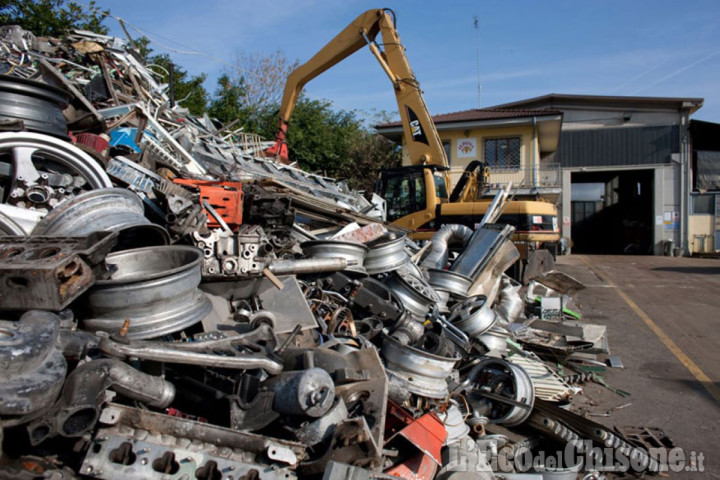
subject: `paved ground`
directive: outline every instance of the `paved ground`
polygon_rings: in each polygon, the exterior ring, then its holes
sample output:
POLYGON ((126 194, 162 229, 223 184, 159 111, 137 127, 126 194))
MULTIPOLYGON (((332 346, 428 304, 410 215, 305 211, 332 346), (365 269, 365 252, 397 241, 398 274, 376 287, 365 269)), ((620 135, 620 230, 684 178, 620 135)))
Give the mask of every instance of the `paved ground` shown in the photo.
POLYGON ((693 258, 573 255, 559 258, 556 267, 588 285, 586 289, 574 295, 586 322, 608 325, 611 353, 622 358, 625 370, 611 370, 604 378, 613 386, 632 393, 626 399, 595 385, 588 386, 585 401, 590 412, 601 413, 612 407, 632 404, 612 412, 611 417, 590 417, 595 421, 608 425, 624 426, 629 425, 662 427, 679 448, 704 454, 704 473, 673 473, 668 476, 674 479, 691 479, 720 478, 720 309, 720 260, 693 258))

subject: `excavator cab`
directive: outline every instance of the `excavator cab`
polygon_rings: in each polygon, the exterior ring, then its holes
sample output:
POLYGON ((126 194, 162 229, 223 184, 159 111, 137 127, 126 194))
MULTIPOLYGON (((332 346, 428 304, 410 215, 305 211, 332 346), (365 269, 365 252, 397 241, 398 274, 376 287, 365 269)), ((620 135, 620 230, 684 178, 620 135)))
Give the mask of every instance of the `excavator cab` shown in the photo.
MULTIPOLYGON (((447 168, 434 165, 426 165, 424 166, 407 166, 381 170, 376 187, 376 193, 385 199, 387 203, 387 221, 394 222, 405 217, 420 213, 422 218, 430 218, 434 216, 438 205, 449 201, 447 174, 447 168)), ((404 226, 413 227, 412 223, 404 226)))

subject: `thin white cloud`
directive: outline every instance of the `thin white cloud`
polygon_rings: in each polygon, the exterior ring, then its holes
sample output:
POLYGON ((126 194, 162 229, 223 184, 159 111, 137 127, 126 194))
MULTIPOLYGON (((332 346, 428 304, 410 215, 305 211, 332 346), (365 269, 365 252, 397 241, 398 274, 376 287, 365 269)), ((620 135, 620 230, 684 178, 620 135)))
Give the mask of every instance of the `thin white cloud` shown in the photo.
MULTIPOLYGON (((529 24, 522 34, 484 39, 480 74, 482 106, 512 101, 553 92, 628 95, 640 93, 677 96, 703 85, 707 88, 695 95, 710 97, 720 90, 717 85, 719 56, 709 49, 717 45, 718 33, 708 21, 710 8, 703 8, 705 15, 684 10, 670 17, 661 12, 654 22, 613 30, 615 37, 594 38, 583 34, 583 41, 562 40, 563 35, 546 35, 536 39, 537 27, 529 24), (692 74, 701 69, 709 78, 707 86, 692 74)), ((151 31, 219 59, 231 61, 238 50, 269 53, 281 48, 289 59, 307 60, 359 13, 371 6, 359 0, 324 2, 320 0, 279 0, 261 2, 228 0, 186 0, 145 2, 141 0, 100 0, 101 6, 151 31)), ((390 0, 402 21, 398 28, 431 111, 444 112, 472 108, 478 104, 478 85, 474 32, 470 19, 461 25, 457 20, 460 7, 451 3, 430 20, 420 14, 416 4, 390 0)), ((396 109, 394 96, 387 80, 367 52, 359 52, 307 85, 305 90, 312 98, 326 98, 342 109, 396 109)), ((208 73, 208 91, 215 91, 215 80, 226 67, 223 63, 205 57, 171 54, 191 74, 208 73)), ((578 4, 578 11, 587 15, 608 10, 597 5, 590 9, 578 4)), ((720 109, 709 99, 705 106, 715 108, 715 114, 720 120, 720 109)), ((477 8, 466 2, 462 10, 477 8)), ((489 33, 494 25, 484 25, 489 33)), ((507 9, 495 6, 500 13, 507 9)), ((656 11, 670 10, 660 6, 656 11)), ((598 27, 597 33, 608 31, 598 27)), ((112 33, 122 35, 118 28, 112 33)))
POLYGON ((703 63, 720 54, 720 50, 711 53, 676 70, 645 86, 644 86, 633 92, 634 95, 640 92, 653 87, 683 72, 703 63))

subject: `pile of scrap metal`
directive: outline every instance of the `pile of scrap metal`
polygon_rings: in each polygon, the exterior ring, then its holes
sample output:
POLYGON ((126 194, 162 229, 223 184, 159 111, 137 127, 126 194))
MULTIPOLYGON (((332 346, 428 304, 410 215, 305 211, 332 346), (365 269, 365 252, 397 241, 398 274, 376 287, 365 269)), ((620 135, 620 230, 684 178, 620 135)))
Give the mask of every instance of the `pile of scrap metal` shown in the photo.
POLYGON ((532 466, 531 473, 520 473, 526 454, 570 447, 581 454, 594 445, 616 449, 643 460, 641 471, 655 467, 645 451, 606 428, 560 408, 578 389, 549 369, 540 357, 606 351, 602 335, 589 341, 585 325, 564 322, 563 290, 546 278, 521 298, 518 285, 502 273, 518 259, 509 227, 488 224, 474 232, 460 225, 444 226, 423 249, 371 215, 374 205, 335 181, 278 164, 261 156, 262 143, 255 136, 219 129, 171 104, 164 89, 125 41, 80 31, 63 40, 38 38, 14 26, 0 30, 0 117, 0 192, 0 367, 0 478, 206 479, 309 478, 500 478, 550 478, 594 469, 593 465, 532 466))

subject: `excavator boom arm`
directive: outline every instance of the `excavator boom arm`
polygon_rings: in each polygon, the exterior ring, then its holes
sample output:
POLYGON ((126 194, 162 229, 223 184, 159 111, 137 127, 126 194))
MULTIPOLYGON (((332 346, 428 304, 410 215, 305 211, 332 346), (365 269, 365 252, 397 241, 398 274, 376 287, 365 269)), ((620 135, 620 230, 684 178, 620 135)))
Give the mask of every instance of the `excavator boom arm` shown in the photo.
POLYGON ((289 121, 302 89, 308 82, 360 49, 367 44, 366 38, 374 39, 379 30, 378 12, 382 14, 382 10, 369 10, 359 16, 341 32, 305 63, 297 68, 288 76, 280 109, 280 118, 285 124, 289 121))
POLYGON ((386 9, 373 9, 365 12, 358 17, 307 62, 296 69, 288 76, 280 110, 280 130, 276 139, 276 146, 269 148, 269 153, 287 157, 287 151, 284 143, 288 123, 303 87, 308 82, 366 45, 368 46, 393 84, 409 155, 413 165, 435 165, 447 167, 448 163, 444 148, 430 116, 421 91, 407 60, 405 52, 394 24, 394 14, 386 9), (375 40, 379 32, 382 36, 382 44, 378 45, 375 40))

